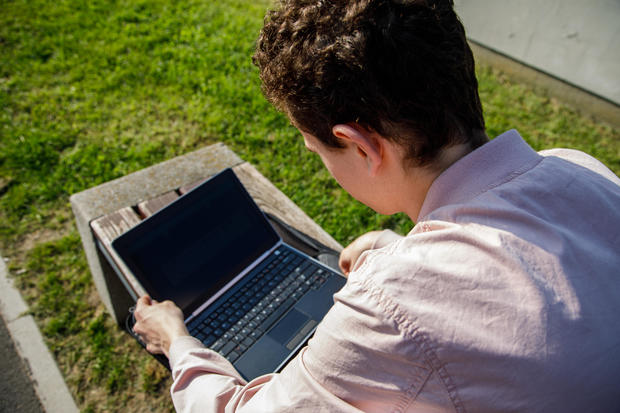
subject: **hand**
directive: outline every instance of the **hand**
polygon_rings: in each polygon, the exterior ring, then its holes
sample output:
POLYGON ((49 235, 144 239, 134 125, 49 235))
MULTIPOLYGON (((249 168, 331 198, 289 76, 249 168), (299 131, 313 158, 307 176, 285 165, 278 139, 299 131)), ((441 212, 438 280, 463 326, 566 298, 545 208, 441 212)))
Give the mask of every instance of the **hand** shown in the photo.
POLYGON ((388 230, 383 231, 373 231, 363 234, 346 247, 340 254, 339 265, 344 274, 347 275, 354 269, 361 254, 365 251, 372 249, 380 248, 397 239, 403 237, 389 230, 388 230))
POLYGON ((168 300, 160 303, 145 295, 138 300, 134 314, 136 321, 133 330, 139 335, 141 339, 146 345, 146 350, 154 354, 163 354, 169 358, 169 348, 176 337, 190 335, 184 324, 182 311, 171 301, 168 300))

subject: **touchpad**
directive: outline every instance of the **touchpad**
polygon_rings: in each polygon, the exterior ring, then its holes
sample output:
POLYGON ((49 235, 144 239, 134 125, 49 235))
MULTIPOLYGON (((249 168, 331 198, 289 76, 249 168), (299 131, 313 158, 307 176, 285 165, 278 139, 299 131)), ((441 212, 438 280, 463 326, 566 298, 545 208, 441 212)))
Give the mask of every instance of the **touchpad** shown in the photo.
POLYGON ((305 314, 300 312, 293 308, 289 313, 274 326, 267 334, 272 338, 284 346, 302 327, 311 318, 305 314))

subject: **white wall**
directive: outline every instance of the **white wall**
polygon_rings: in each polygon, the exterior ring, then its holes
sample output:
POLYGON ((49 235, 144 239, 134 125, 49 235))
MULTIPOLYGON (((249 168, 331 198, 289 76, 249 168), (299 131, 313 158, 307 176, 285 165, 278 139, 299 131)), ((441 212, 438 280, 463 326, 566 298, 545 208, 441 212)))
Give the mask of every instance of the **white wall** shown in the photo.
POLYGON ((582 88, 620 105, 620 0, 455 0, 455 7, 471 40, 582 88))

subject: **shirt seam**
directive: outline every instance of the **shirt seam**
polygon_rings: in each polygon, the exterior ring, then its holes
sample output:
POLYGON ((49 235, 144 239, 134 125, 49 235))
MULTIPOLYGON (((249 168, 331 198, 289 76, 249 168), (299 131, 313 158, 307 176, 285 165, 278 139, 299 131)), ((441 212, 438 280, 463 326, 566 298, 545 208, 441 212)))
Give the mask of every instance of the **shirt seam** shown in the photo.
POLYGON ((399 306, 388 297, 379 286, 378 286, 368 278, 362 281, 354 280, 349 280, 359 285, 361 289, 368 293, 370 297, 374 299, 383 310, 387 317, 393 320, 399 327, 403 333, 419 346, 425 358, 425 365, 430 366, 429 372, 419 389, 415 394, 411 394, 410 389, 406 392, 407 398, 396 406, 397 411, 402 411, 415 400, 426 383, 433 370, 437 372, 443 384, 454 407, 457 412, 466 412, 456 391, 456 387, 451 377, 442 364, 432 347, 426 334, 419 332, 418 329, 410 319, 399 310, 399 306))
MULTIPOLYGON (((470 202, 478 197, 483 194, 491 190, 507 183, 513 180, 527 172, 537 167, 541 162, 545 160, 545 156, 541 156, 534 162, 525 164, 520 168, 508 174, 502 179, 496 181, 486 186, 475 193, 466 201, 459 201, 459 203, 470 202)), ((417 221, 420 222, 426 221, 430 218, 427 218, 436 211, 443 207, 451 204, 451 201, 442 205, 438 206, 417 221)))
POLYGON ((413 384, 407 389, 406 393, 409 397, 407 401, 403 404, 402 409, 399 410, 399 413, 404 413, 409 406, 415 401, 422 390, 426 385, 428 381, 432 374, 433 370, 429 369, 428 373, 415 393, 413 388, 414 384, 413 384))

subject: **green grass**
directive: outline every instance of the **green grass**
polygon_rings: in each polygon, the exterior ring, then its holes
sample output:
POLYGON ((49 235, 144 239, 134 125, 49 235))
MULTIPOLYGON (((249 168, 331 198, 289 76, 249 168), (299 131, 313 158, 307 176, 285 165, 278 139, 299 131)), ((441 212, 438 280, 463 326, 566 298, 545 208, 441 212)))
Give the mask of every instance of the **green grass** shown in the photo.
MULTIPOLYGON (((343 245, 369 229, 386 226, 405 233, 413 225, 402 215, 390 217, 377 215, 342 191, 323 168, 318 158, 307 152, 296 130, 261 97, 257 72, 249 58, 268 3, 236 0, 214 2, 126 1, 0 1, 0 252, 10 259, 9 266, 64 373, 82 411, 170 411, 167 373, 111 322, 94 290, 68 202, 70 194, 220 140, 254 165, 343 245)), ((548 97, 487 68, 479 70, 481 93, 490 136, 516 127, 534 148, 569 147, 584 150, 606 163, 616 174, 620 173, 620 132, 588 119, 548 97)))

